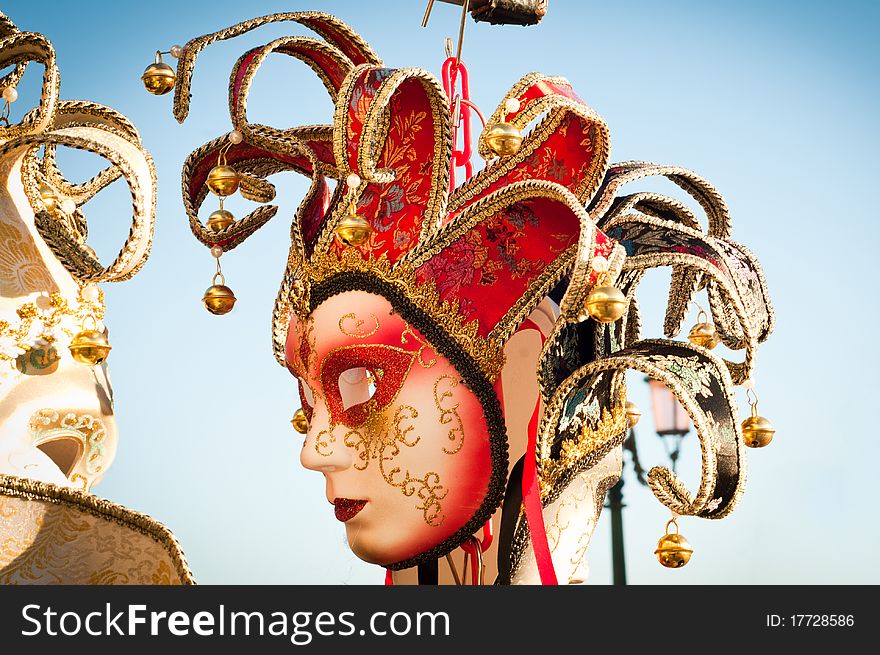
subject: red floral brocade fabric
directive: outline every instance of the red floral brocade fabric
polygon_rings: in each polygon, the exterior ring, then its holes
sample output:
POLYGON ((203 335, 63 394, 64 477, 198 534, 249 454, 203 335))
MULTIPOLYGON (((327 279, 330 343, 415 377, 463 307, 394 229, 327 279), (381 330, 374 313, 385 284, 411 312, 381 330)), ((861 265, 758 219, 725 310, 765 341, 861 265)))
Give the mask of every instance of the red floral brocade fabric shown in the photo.
POLYGON ((482 335, 486 336, 530 286, 563 251, 577 243, 580 227, 576 215, 558 201, 545 198, 533 198, 519 202, 479 223, 418 269, 417 277, 424 282, 435 281, 442 300, 459 299, 460 312, 467 322, 478 318, 482 335), (535 233, 540 230, 544 238, 538 238, 535 233))
MULTIPOLYGON (((436 132, 431 99, 419 78, 409 78, 402 82, 390 99, 390 112, 385 139, 375 164, 376 170, 391 169, 395 172, 394 181, 382 184, 368 183, 357 203, 357 213, 371 224, 372 231, 370 241, 359 249, 366 255, 384 253, 392 263, 416 246, 430 200, 435 167, 441 164, 435 155, 436 132)), ((382 83, 396 71, 392 69, 376 68, 363 71, 351 95, 348 107, 347 136, 347 162, 350 170, 357 171, 364 121, 382 83)), ((335 247, 340 253, 346 246, 336 242, 335 247)))

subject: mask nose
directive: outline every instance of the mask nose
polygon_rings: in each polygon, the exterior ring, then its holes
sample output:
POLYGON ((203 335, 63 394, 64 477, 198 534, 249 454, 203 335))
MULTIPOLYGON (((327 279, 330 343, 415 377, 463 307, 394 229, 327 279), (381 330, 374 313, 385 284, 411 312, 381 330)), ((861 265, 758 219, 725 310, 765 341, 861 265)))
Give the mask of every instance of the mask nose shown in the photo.
POLYGON ((353 460, 348 448, 344 445, 343 440, 346 429, 342 426, 336 426, 332 431, 326 410, 321 405, 317 405, 312 416, 300 456, 302 466, 308 469, 323 473, 330 473, 345 470, 352 466, 353 460))

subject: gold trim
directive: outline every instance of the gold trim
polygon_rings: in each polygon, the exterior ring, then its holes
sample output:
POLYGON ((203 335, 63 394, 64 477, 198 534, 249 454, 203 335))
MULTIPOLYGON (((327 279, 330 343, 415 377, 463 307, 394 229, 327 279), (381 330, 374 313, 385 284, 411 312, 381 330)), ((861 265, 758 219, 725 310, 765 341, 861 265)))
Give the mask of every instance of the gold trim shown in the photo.
MULTIPOLYGON (((526 135, 517 154, 507 158, 490 160, 486 167, 456 189, 450 197, 449 212, 454 213, 460 210, 498 180, 522 163, 545 143, 546 139, 556 131, 569 112, 594 125, 602 143, 594 143, 594 156, 590 164, 590 171, 572 192, 581 203, 585 202, 595 193, 607 168, 610 146, 610 135, 604 119, 588 106, 558 95, 538 97, 507 121, 522 129, 544 112, 549 112, 534 129, 526 135)), ((517 97, 539 80, 572 87, 569 81, 562 77, 549 77, 539 73, 531 73, 520 79, 506 94, 505 98, 517 97)), ((506 113, 503 100, 487 121, 487 127, 496 124, 506 113)), ((485 157, 490 156, 490 151, 485 143, 485 129, 480 135, 478 143, 479 153, 485 157)))
POLYGON ((381 61, 365 41, 346 24, 332 15, 321 12, 285 12, 267 15, 242 22, 216 32, 191 39, 183 48, 183 54, 177 64, 173 113, 178 123, 183 123, 188 115, 191 91, 191 80, 197 56, 205 47, 214 42, 234 38, 264 25, 280 22, 294 22, 305 26, 324 38, 330 45, 339 47, 343 43, 355 50, 366 61, 375 65, 381 65, 381 61), (340 33, 342 40, 335 39, 330 31, 326 29, 325 24, 340 33))
MULTIPOLYGON (((195 169, 208 157, 214 156, 221 148, 229 143, 227 134, 208 142, 191 153, 184 163, 181 181, 184 207, 188 216, 192 232, 200 242, 210 247, 221 242, 224 252, 232 250, 277 214, 278 205, 261 205, 222 232, 214 232, 199 220, 198 213, 208 194, 207 188, 203 183, 194 199, 190 197, 190 186, 195 169)), ((247 129, 244 136, 248 144, 269 152, 295 157, 305 157, 313 167, 311 187, 300 207, 304 206, 316 192, 318 183, 318 163, 312 151, 296 138, 278 131, 247 129)), ((286 162, 261 156, 257 158, 236 161, 236 171, 262 178, 270 174, 289 170, 304 171, 286 162)), ((291 233, 296 239, 301 234, 295 228, 291 233)))
POLYGON ((623 404, 625 397, 625 388, 620 384, 621 393, 610 411, 606 408, 602 408, 598 426, 594 428, 585 424, 577 441, 567 439, 562 442, 559 457, 545 459, 539 469, 540 485, 542 500, 549 498, 552 492, 558 492, 558 483, 563 476, 580 467, 589 456, 601 449, 625 432, 627 428, 627 419, 623 404))
POLYGON ((310 67, 323 83, 331 99, 335 102, 338 91, 320 65, 305 52, 288 52, 281 49, 306 46, 320 52, 350 72, 354 65, 341 51, 326 42, 310 37, 282 37, 271 42, 261 48, 248 64, 241 82, 238 95, 235 95, 235 86, 244 58, 253 52, 249 50, 237 60, 230 75, 229 88, 229 108, 234 126, 244 134, 250 125, 247 120, 247 99, 253 79, 261 65, 270 54, 278 52, 300 60, 310 67))
MULTIPOLYGON (((610 229, 628 223, 645 225, 677 232, 689 237, 703 241, 725 263, 729 276, 699 256, 686 253, 660 253, 636 254, 629 256, 623 264, 623 271, 643 270, 661 266, 686 267, 714 281, 718 293, 724 295, 739 320, 743 336, 738 338, 719 329, 719 333, 727 346, 736 349, 745 349, 745 360, 741 364, 724 360, 733 378, 735 384, 740 384, 750 377, 755 365, 755 359, 758 343, 754 327, 745 306, 740 287, 730 268, 726 255, 718 249, 716 243, 724 239, 717 239, 679 224, 649 216, 631 213, 614 217, 605 228, 610 229)), ((689 289, 674 286, 670 286, 670 297, 678 297, 689 289)), ((682 280, 692 279, 683 275, 682 280)))
MULTIPOLYGON (((593 240, 595 236, 595 227, 589 216, 573 194, 565 187, 557 183, 540 180, 525 180, 507 185, 465 207, 453 222, 448 223, 436 231, 416 249, 404 255, 398 264, 406 263, 416 270, 485 220, 519 202, 530 199, 543 198, 557 201, 568 208, 579 222, 579 240, 593 240)), ((498 322, 486 338, 496 342, 504 342, 542 299, 546 292, 561 278, 574 262, 577 246, 571 246, 562 253, 530 284, 517 301, 498 322)))
MULTIPOLYGON (((17 86, 24 74, 27 66, 26 62, 22 61, 14 65, 14 69, 0 79, 0 88, 4 88, 12 86, 17 86)), ((20 31, 11 19, 10 19, 0 10, 0 38, 4 38, 8 36, 20 33, 20 31)))
MULTIPOLYGON (((98 289, 98 298, 94 302, 83 298, 81 289, 78 295, 75 310, 61 292, 53 292, 40 298, 47 300, 47 308, 40 307, 39 301, 28 301, 19 306, 15 313, 21 321, 15 327, 6 320, 0 320, 0 338, 13 340, 12 353, 0 347, 0 361, 11 361, 16 359, 23 353, 27 353, 35 347, 28 339, 35 324, 40 323, 42 333, 34 336, 38 339, 42 338, 51 345, 59 336, 52 332, 60 327, 62 319, 66 317, 75 318, 81 325, 89 315, 96 320, 103 320, 105 311, 103 290, 98 289)), ((71 338, 74 333, 62 328, 71 338)))
POLYGON ((368 273, 374 279, 383 281, 400 289, 406 297, 427 314, 473 358, 490 381, 497 377, 504 363, 503 344, 492 339, 481 337, 478 333, 478 323, 475 319, 467 323, 458 310, 458 304, 448 301, 441 301, 434 281, 421 282, 416 276, 415 268, 402 261, 393 266, 384 254, 377 260, 364 258, 360 251, 354 248, 346 248, 340 256, 332 252, 319 254, 310 262, 304 263, 298 274, 308 281, 304 284, 306 292, 301 295, 294 294, 290 299, 292 309, 303 319, 310 313, 308 288, 326 281, 341 273, 358 272, 368 273))
MULTIPOLYGON (((627 369, 638 370, 664 383, 675 395, 693 421, 701 445, 701 481, 696 497, 692 497, 678 477, 666 467, 653 467, 648 474, 649 484, 658 500, 673 511, 681 515, 699 515, 714 519, 723 518, 733 510, 742 494, 745 481, 745 448, 740 429, 736 402, 732 395, 733 382, 723 361, 706 349, 687 343, 663 340, 645 340, 637 343, 628 352, 620 353, 587 364, 568 377, 554 392, 542 418, 537 446, 538 470, 543 479, 544 469, 553 459, 551 452, 555 434, 568 395, 589 376, 604 372, 620 375, 627 369), (717 501, 710 499, 715 493, 717 456, 714 448, 713 429, 709 415, 705 413, 689 390, 684 387, 677 376, 651 361, 650 350, 654 347, 674 347, 681 351, 690 351, 704 358, 718 376, 725 403, 731 415, 738 466, 737 486, 732 498, 723 498, 724 506, 720 513, 709 507, 717 501)), ((587 454, 582 461, 589 469, 604 453, 602 449, 587 454)))
POLYGON ((48 128, 56 112, 59 90, 59 76, 54 49, 49 41, 41 34, 30 32, 17 32, 0 39, 0 68, 32 61, 45 65, 39 105, 33 110, 24 115, 19 123, 0 127, 0 142, 9 141, 29 134, 42 132, 48 128))
POLYGON ((429 198, 423 214, 419 239, 423 239, 438 228, 445 214, 449 191, 450 163, 452 152, 450 115, 445 102, 441 104, 441 100, 445 98, 445 93, 436 78, 426 71, 416 68, 404 68, 397 70, 384 80, 377 91, 365 117, 358 150, 358 164, 362 176, 365 180, 380 183, 392 181, 377 174, 375 167, 376 159, 381 156, 387 137, 386 119, 390 117, 388 110, 393 96, 403 83, 411 79, 419 79, 432 111, 434 138, 434 150, 429 198))
POLYGON ((700 205, 706 213, 708 221, 708 234, 714 237, 728 239, 731 228, 731 219, 726 202, 721 194, 707 181, 689 169, 670 165, 660 165, 645 161, 628 161, 610 164, 608 173, 603 181, 600 195, 591 202, 589 209, 599 225, 604 228, 605 214, 610 209, 620 187, 626 184, 645 177, 660 176, 665 177, 691 195, 700 205))

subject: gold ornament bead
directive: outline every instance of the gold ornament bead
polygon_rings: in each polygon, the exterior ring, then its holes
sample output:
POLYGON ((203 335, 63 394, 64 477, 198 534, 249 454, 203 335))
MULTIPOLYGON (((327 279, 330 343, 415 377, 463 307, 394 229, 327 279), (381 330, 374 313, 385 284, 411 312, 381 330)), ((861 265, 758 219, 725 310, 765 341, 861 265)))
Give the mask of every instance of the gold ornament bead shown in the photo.
POLYGON ((39 185, 39 192, 47 211, 51 214, 55 213, 58 207, 58 199, 53 189, 47 184, 43 183, 39 185))
POLYGON ((768 445, 772 440, 775 434, 775 429, 772 425, 769 420, 757 414, 757 405, 752 405, 752 415, 742 423, 742 430, 745 446, 752 448, 760 448, 768 445))
POLYGON ((641 416, 641 412, 637 405, 630 401, 626 401, 625 406, 625 412, 627 417, 628 425, 631 428, 638 424, 641 416))
POLYGON ((339 222, 334 231, 337 236, 344 244, 354 246, 360 246, 365 244, 369 240, 372 230, 370 224, 363 218, 355 213, 349 213, 339 222))
POLYGON ((141 78, 146 90, 152 94, 157 95, 163 95, 168 93, 174 88, 176 77, 174 70, 168 65, 162 62, 158 55, 157 60, 146 68, 141 78))
POLYGON ((219 232, 224 230, 233 224, 235 221, 233 214, 225 209, 220 209, 213 212, 209 217, 207 223, 208 228, 215 232, 219 232))
POLYGON ((688 340, 694 344, 709 349, 714 349, 721 341, 714 324, 706 322, 698 322, 693 326, 688 335, 688 340))
POLYGON ((523 136, 519 129, 507 122, 501 122, 489 127, 486 133, 485 138, 486 143, 492 152, 499 157, 508 157, 516 154, 519 150, 523 140, 523 136))
POLYGON ((215 315, 224 315, 228 313, 232 310, 237 299, 230 288, 222 284, 214 284, 207 289, 202 299, 203 304, 208 311, 215 315))
POLYGON ((690 560, 693 550, 688 541, 681 535, 677 533, 671 534, 667 533, 658 542, 656 550, 654 551, 661 565, 667 568, 680 568, 686 565, 690 560))
POLYGON ((592 289, 585 302, 585 307, 590 316, 599 323, 611 323, 622 317, 627 307, 627 301, 625 296, 616 286, 604 284, 592 289))
POLYGON ((291 420, 291 424, 296 431, 301 434, 306 434, 308 430, 309 424, 308 419, 305 414, 304 410, 300 407, 294 414, 291 420))
POLYGON ((76 361, 84 364, 93 366, 102 363, 107 357, 111 348, 104 333, 96 330, 92 330, 84 329, 74 336, 69 346, 70 353, 76 361))
POLYGON ((223 197, 231 195, 237 191, 240 183, 240 177, 236 170, 232 167, 227 165, 218 165, 211 169, 206 180, 206 184, 211 192, 219 196, 223 197))

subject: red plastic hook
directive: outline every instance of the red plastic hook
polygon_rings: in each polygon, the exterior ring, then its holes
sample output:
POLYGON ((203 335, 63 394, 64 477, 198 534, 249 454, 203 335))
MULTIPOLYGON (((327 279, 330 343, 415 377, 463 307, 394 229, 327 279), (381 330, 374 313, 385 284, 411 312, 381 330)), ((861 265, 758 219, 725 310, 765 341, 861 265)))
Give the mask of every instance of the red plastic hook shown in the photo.
POLYGON ((443 87, 450 101, 450 110, 453 115, 453 150, 450 171, 450 192, 455 188, 455 167, 465 167, 465 180, 473 176, 472 151, 472 134, 470 108, 469 103, 461 102, 470 100, 469 84, 469 75, 466 65, 455 57, 449 57, 442 65, 441 74, 443 87), (461 130, 461 145, 459 148, 459 126, 461 130), (455 91, 460 83, 460 92, 455 91))

